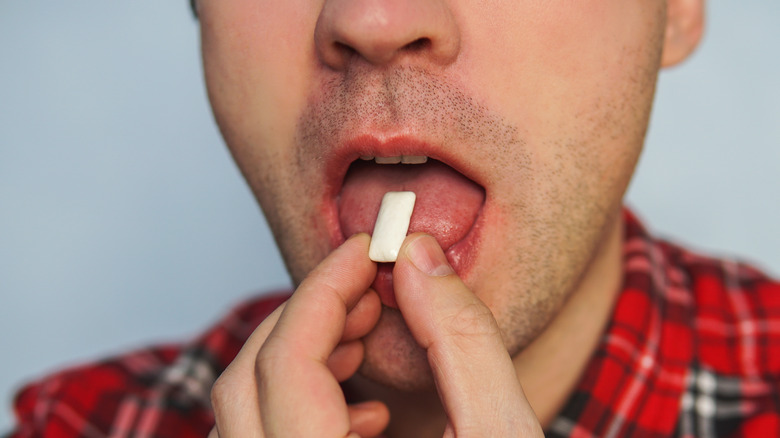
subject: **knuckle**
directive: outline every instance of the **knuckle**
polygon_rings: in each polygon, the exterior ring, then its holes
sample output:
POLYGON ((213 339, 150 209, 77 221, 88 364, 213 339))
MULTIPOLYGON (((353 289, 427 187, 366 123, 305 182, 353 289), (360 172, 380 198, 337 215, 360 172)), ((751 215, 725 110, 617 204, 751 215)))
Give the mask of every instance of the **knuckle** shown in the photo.
POLYGON ((218 377, 212 386, 210 394, 211 405, 215 412, 220 412, 228 408, 230 403, 235 397, 237 393, 238 385, 231 375, 229 370, 226 370, 223 374, 218 377))
POLYGON ((285 349, 280 347, 279 342, 267 342, 260 350, 255 358, 254 371, 258 384, 262 385, 266 382, 273 381, 277 376, 282 375, 288 371, 290 360, 288 360, 289 353, 285 353, 285 349))
POLYGON ((458 338, 477 339, 487 337, 496 336, 500 334, 498 326, 492 314, 488 308, 481 303, 472 303, 459 309, 445 318, 442 324, 446 329, 447 335, 458 338))

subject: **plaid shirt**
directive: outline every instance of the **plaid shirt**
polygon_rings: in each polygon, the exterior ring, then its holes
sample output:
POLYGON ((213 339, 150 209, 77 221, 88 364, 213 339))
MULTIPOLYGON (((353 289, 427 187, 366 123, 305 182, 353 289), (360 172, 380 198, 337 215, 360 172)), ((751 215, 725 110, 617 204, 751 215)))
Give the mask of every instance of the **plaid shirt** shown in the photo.
MULTIPOLYGON (((626 213, 626 237, 624 251, 624 284, 608 328, 568 403, 548 428, 547 437, 780 437, 780 285, 746 265, 703 257, 664 242, 652 239, 630 213, 626 213)), ((106 361, 61 372, 25 387, 15 399, 18 428, 10 437, 127 437, 185 437, 206 436, 214 422, 208 397, 213 380, 229 364, 253 330, 285 297, 262 298, 240 306, 208 332, 188 345, 156 347, 106 361)))

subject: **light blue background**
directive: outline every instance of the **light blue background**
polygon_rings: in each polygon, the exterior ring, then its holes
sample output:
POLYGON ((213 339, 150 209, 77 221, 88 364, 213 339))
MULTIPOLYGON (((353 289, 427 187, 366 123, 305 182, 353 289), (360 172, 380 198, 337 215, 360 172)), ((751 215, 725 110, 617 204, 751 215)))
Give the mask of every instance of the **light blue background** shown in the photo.
MULTIPOLYGON (((65 366, 155 342, 185 339, 199 332, 240 299, 252 293, 286 285, 288 280, 261 215, 223 146, 207 106, 198 58, 197 25, 190 15, 185 0, 139 0, 119 2, 100 0, 0 0, 0 367, 0 430, 10 428, 10 396, 21 382, 65 366)), ((653 230, 707 251, 746 258, 776 274, 780 273, 780 203, 780 26, 780 2, 763 0, 711 1, 707 36, 699 53, 685 66, 663 74, 645 155, 629 195, 629 201, 653 230)))

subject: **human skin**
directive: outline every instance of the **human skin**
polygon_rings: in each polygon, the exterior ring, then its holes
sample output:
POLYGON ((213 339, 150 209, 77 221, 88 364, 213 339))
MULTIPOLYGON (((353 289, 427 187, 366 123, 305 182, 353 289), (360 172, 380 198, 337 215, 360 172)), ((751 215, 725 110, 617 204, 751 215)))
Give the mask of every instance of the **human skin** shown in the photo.
MULTIPOLYGON (((658 70, 686 58, 701 35, 702 0, 671 0, 665 3, 612 0, 574 2, 402 0, 203 0, 198 4, 206 81, 214 114, 229 148, 265 213, 295 284, 299 284, 345 240, 334 213, 342 173, 362 151, 350 147, 356 137, 370 137, 374 156, 407 153, 432 156, 459 170, 485 189, 478 242, 469 250, 469 263, 453 263, 459 300, 447 314, 431 306, 437 297, 421 292, 422 279, 401 260, 395 267, 395 292, 399 310, 383 307, 376 318, 360 316, 359 354, 346 362, 360 365, 362 377, 353 378, 354 391, 364 399, 380 399, 394 414, 388 433, 402 434, 403 427, 418 431, 427 417, 438 435, 446 423, 456 432, 474 425, 458 420, 457 400, 475 398, 483 381, 468 373, 458 381, 463 390, 447 391, 445 378, 478 356, 444 354, 446 361, 431 351, 430 339, 446 339, 468 314, 467 335, 488 336, 495 348, 481 358, 499 369, 506 358, 512 358, 514 383, 521 382, 540 422, 549 422, 574 384, 607 319, 620 282, 621 201, 644 142, 658 70), (444 402, 414 421, 407 421, 407 390, 444 402), (418 308, 431 308, 432 315, 419 315, 418 308)), ((268 321, 241 354, 256 359, 240 361, 216 387, 235 388, 235 381, 266 380, 274 362, 263 359, 281 330, 272 330, 279 316, 268 321)), ((280 433, 280 411, 262 407, 282 405, 293 412, 295 403, 269 403, 274 397, 293 398, 262 386, 255 391, 259 402, 247 407, 259 417, 255 424, 280 433)), ((532 418, 521 389, 508 392, 524 418, 532 418)), ((221 437, 237 410, 216 408, 221 437)), ((342 289, 343 277, 314 276, 334 290, 342 289)), ((374 425, 383 424, 384 406, 367 409, 374 425)), ((290 333, 306 332, 308 321, 290 316, 297 323, 290 333)), ((289 370, 297 356, 277 353, 289 370)), ((336 366, 328 370, 345 378, 353 375, 336 366)), ((330 352, 320 352, 319 361, 326 364, 330 352)), ((362 284, 371 285, 369 267, 362 284)), ((224 389, 216 403, 225 404, 224 389)), ((504 383, 508 374, 496 371, 504 383)))

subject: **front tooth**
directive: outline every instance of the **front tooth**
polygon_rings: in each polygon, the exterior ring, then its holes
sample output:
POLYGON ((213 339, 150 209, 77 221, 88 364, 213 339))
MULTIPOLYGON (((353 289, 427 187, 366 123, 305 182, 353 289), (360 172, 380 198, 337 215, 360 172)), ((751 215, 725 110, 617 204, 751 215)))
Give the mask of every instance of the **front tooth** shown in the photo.
POLYGON ((374 156, 370 156, 366 155, 364 156, 360 156, 360 159, 365 161, 369 161, 374 160, 374 156))
POLYGON ((374 228, 369 248, 369 258, 376 262, 395 262, 408 229, 416 198, 415 192, 387 192, 383 198, 374 228))
POLYGON ((401 156, 383 157, 381 157, 377 156, 374 161, 378 164, 397 164, 401 162, 401 156))
POLYGON ((428 157, 426 156, 402 156, 401 161, 402 163, 407 164, 423 164, 427 162, 428 157))

